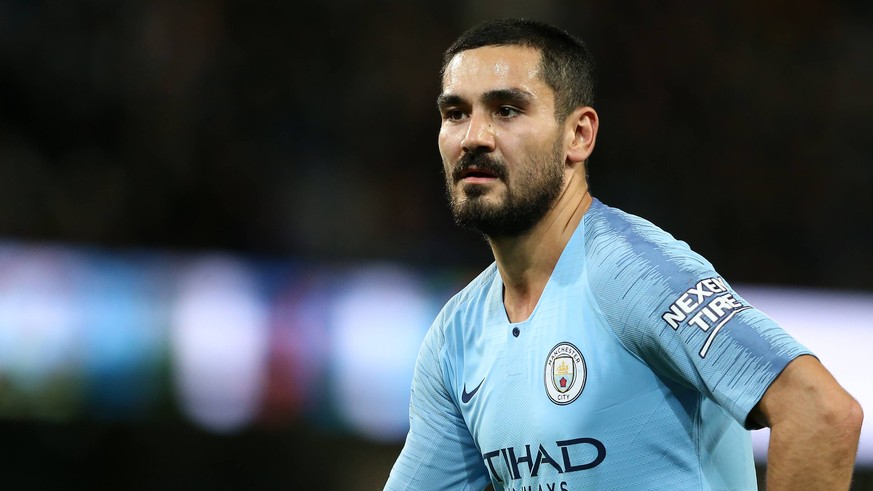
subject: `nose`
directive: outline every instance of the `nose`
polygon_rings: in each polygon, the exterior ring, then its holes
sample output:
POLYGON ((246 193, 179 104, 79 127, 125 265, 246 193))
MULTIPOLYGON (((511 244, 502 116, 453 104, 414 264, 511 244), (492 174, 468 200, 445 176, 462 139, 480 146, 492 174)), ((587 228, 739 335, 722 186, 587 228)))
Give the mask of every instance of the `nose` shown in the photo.
POLYGON ((494 150, 495 140, 493 125, 490 119, 481 113, 474 113, 470 116, 468 129, 462 142, 462 148, 465 153, 490 152, 494 150))

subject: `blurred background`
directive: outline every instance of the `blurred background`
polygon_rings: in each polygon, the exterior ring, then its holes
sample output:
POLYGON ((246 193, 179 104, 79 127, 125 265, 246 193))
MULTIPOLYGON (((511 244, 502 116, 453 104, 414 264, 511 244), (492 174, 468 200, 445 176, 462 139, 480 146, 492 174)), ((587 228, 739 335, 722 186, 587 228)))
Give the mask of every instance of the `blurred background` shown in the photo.
MULTIPOLYGON (((0 3, 0 441, 0 484, 5 489, 265 489, 349 490, 380 489, 405 437, 409 382, 419 343, 441 305, 492 260, 480 237, 455 229, 444 203, 435 107, 441 52, 466 28, 489 17, 524 16, 554 23, 585 39, 598 64, 601 129, 590 171, 593 194, 606 203, 648 218, 701 252, 745 296, 815 350, 871 413, 873 365, 865 348, 873 342, 873 142, 873 3, 857 1, 616 2, 543 0, 254 2, 190 0, 76 1, 4 0, 0 3)), ((854 489, 873 489, 873 429, 868 422, 854 489)), ((755 433, 762 472, 766 434, 755 433)))

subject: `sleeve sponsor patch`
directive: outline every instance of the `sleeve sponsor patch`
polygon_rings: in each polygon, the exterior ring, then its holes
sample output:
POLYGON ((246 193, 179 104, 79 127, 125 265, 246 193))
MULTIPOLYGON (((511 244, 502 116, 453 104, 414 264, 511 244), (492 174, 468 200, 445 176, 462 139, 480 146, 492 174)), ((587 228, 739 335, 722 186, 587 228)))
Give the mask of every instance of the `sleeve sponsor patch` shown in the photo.
POLYGON ((698 328, 709 334, 699 353, 701 358, 705 358, 715 337, 725 324, 738 312, 753 308, 738 301, 728 289, 722 277, 712 277, 700 281, 677 298, 661 317, 673 330, 678 330, 679 326, 684 323, 698 328))

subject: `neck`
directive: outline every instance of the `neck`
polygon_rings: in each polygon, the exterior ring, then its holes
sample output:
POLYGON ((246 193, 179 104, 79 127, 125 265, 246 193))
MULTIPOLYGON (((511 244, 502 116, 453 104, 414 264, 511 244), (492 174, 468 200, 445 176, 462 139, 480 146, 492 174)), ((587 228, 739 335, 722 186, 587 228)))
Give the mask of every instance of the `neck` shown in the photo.
POLYGON ((517 237, 488 238, 504 285, 504 304, 510 322, 519 322, 527 319, 535 307, 561 254, 593 200, 583 177, 573 173, 567 186, 557 200, 554 207, 529 231, 517 237))

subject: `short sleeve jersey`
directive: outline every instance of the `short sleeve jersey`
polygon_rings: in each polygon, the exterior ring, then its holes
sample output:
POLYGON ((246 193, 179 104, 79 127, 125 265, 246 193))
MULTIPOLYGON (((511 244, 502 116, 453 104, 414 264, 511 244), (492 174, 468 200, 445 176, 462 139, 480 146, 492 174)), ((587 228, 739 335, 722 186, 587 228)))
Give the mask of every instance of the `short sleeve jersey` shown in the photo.
POLYGON ((385 487, 389 490, 481 490, 491 482, 495 490, 530 491, 572 491, 586 489, 755 489, 756 482, 747 417, 771 383, 793 358, 809 352, 767 316, 746 303, 702 256, 649 222, 594 201, 565 248, 532 314, 523 322, 509 323, 503 304, 503 283, 494 263, 445 305, 427 334, 419 354, 412 385, 409 435, 385 487))

